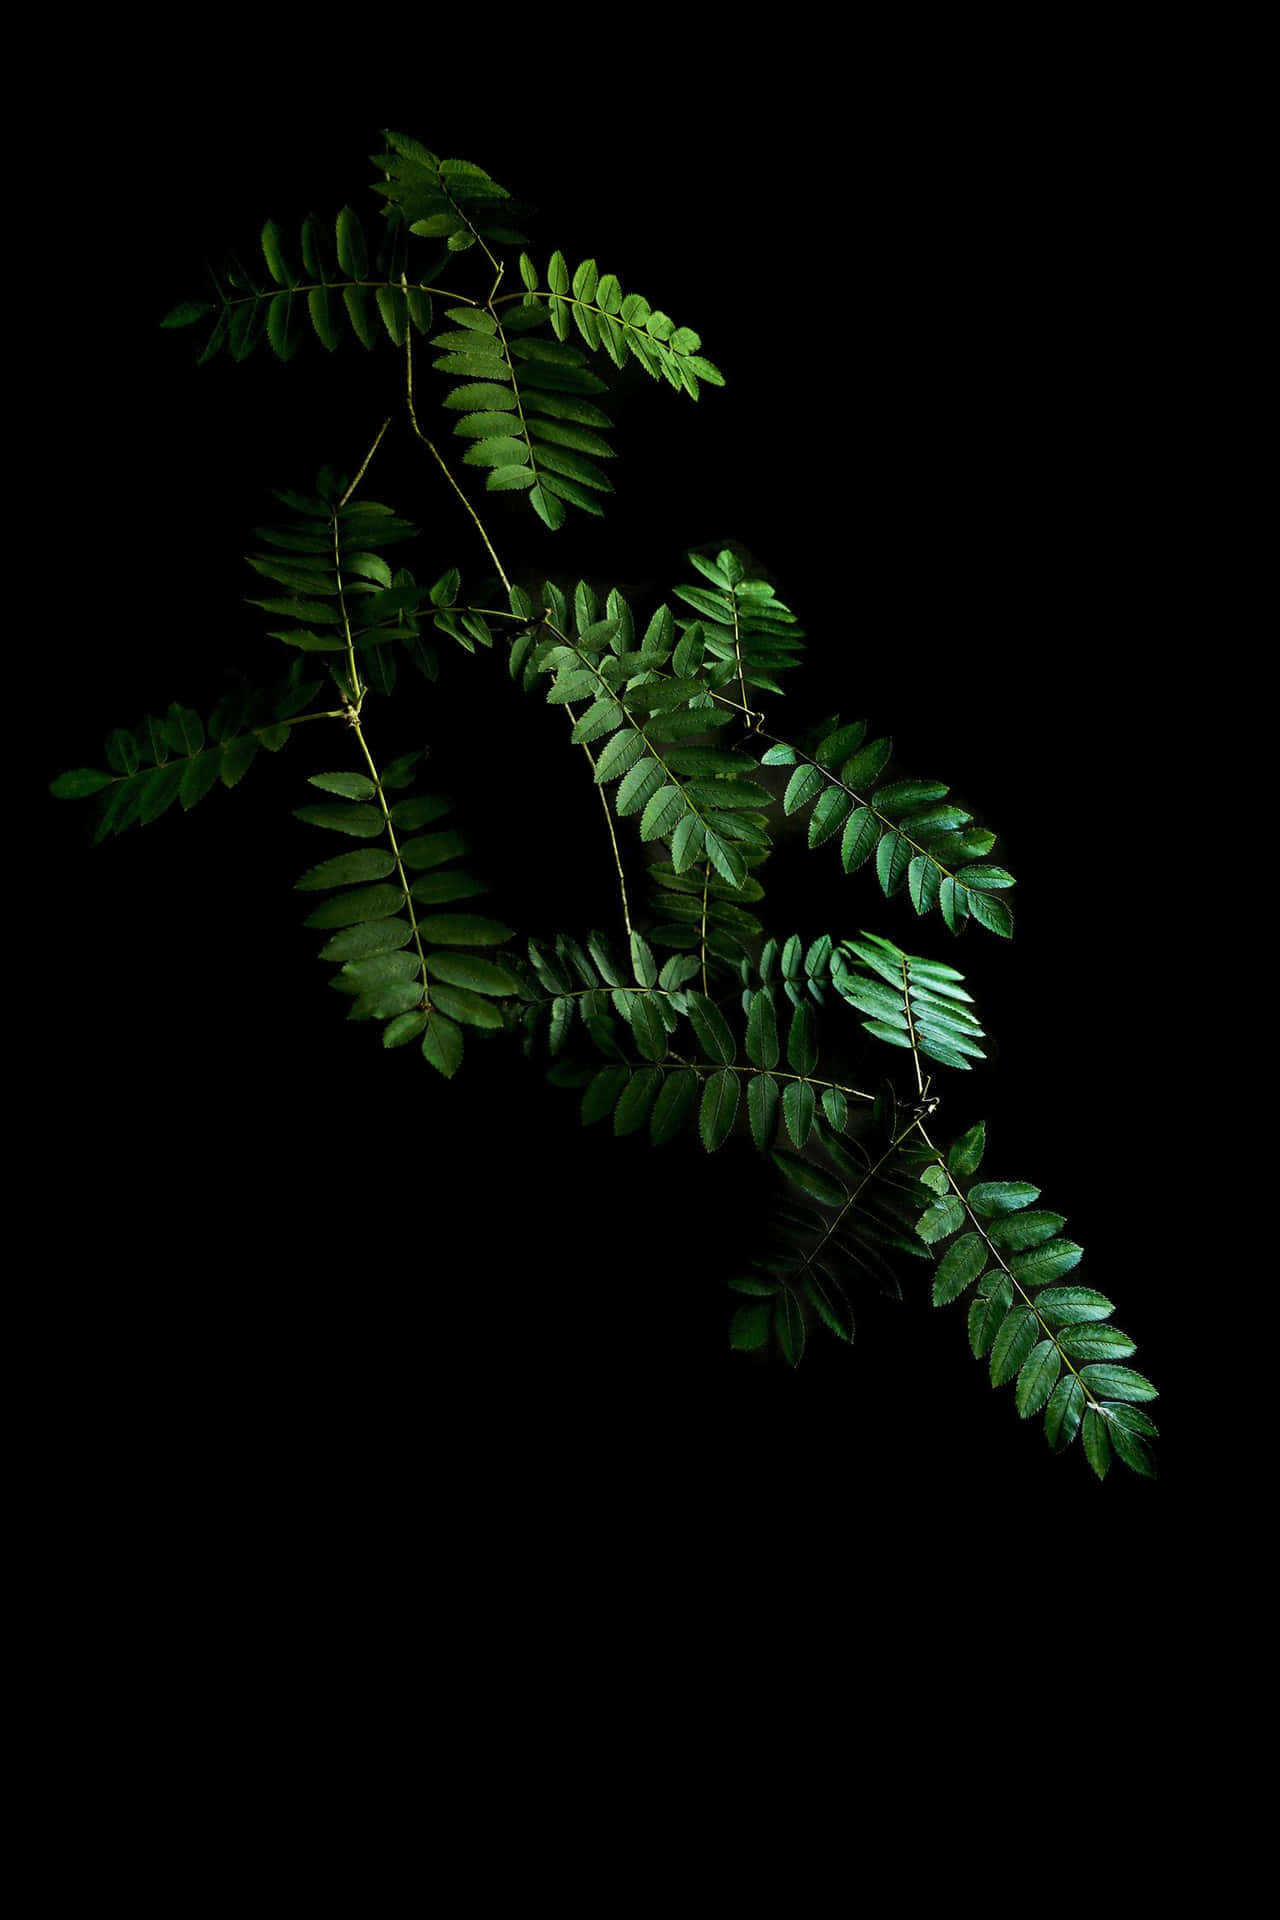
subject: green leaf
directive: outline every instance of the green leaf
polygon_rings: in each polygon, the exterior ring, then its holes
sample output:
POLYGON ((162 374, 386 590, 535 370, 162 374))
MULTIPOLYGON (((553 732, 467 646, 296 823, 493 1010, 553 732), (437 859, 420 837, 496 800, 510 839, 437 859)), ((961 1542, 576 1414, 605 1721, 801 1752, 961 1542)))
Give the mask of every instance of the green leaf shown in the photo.
POLYGON ((843 784, 854 791, 870 792, 891 754, 893 741, 886 737, 871 742, 845 763, 841 769, 840 777, 843 784))
POLYGON ((656 1067, 646 1067, 634 1073, 618 1101, 614 1114, 614 1132, 620 1136, 637 1131, 646 1124, 663 1079, 662 1071, 656 1067))
POLYGON ((320 958, 336 961, 361 959, 405 948, 412 936, 412 928, 407 921, 396 917, 389 917, 355 924, 334 935, 320 950, 320 958))
POLYGON ((825 1206, 834 1208, 843 1206, 848 1198, 845 1188, 812 1164, 784 1150, 776 1149, 771 1152, 773 1160, 788 1179, 825 1206))
POLYGON ((808 1001, 802 1001, 794 1010, 790 1026, 787 1045, 787 1058, 790 1066, 797 1074, 810 1075, 817 1070, 817 1050, 812 1007, 808 1001))
POLYGON ((985 1149, 985 1123, 980 1121, 957 1140, 948 1151, 947 1162, 949 1170, 958 1181, 968 1181, 979 1168, 985 1149))
POLYGON ((972 889, 965 895, 971 916, 989 930, 1003 937, 1011 937, 1013 930, 1013 918, 1011 910, 1002 899, 972 889))
POLYGON ((796 1298, 787 1288, 776 1299, 774 1307, 774 1331, 784 1356, 793 1367, 797 1367, 803 1355, 805 1341, 805 1327, 796 1298))
POLYGON ((304 925, 320 929, 342 927, 384 918, 398 912, 403 905, 405 896, 399 886, 383 884, 365 887, 338 894, 325 902, 305 918, 304 925))
POLYGON ((813 1085, 807 1080, 789 1080, 783 1089, 783 1115, 788 1134, 797 1150, 802 1150, 807 1143, 813 1122, 815 1109, 815 1095, 813 1085))
POLYGON ((1059 1336, 1059 1344, 1063 1352, 1075 1360, 1121 1360, 1136 1352, 1136 1345, 1128 1335, 1112 1325, 1095 1323, 1084 1323, 1066 1327, 1059 1336))
POLYGON ((746 1351, 758 1349, 768 1342, 772 1323, 772 1307, 768 1302, 740 1307, 733 1315, 730 1326, 730 1344, 733 1349, 746 1351))
POLYGON ((448 914, 424 917, 419 923, 419 930, 424 940, 430 943, 454 946, 498 946, 513 936, 513 929, 498 921, 481 916, 461 914, 448 914))
POLYGON ((853 1318, 845 1299, 845 1319, 841 1318, 825 1282, 822 1269, 811 1266, 802 1281, 803 1290, 820 1318, 830 1331, 847 1343, 851 1342, 854 1336, 853 1318))
POLYGON ((764 1152, 770 1149, 776 1130, 776 1120, 780 1095, 777 1083, 769 1073, 752 1075, 748 1085, 748 1111, 753 1141, 759 1151, 764 1152))
POLYGON ((700 994, 690 993, 687 997, 689 1017, 704 1055, 711 1061, 726 1067, 732 1065, 736 1058, 736 1044, 724 1016, 710 999, 700 994))
POLYGON ((803 765, 797 767, 791 776, 784 794, 784 811, 790 815, 800 810, 814 799, 827 784, 822 770, 812 765, 803 765))
POLYGON ((395 859, 389 850, 378 849, 344 854, 324 862, 308 870, 295 884, 295 889, 316 890, 384 879, 395 869, 395 859))
POLYGON ((1011 1282, 1006 1276, 989 1273, 969 1309, 968 1330, 971 1349, 976 1359, 988 1353, 1012 1302, 1013 1291, 1011 1282))
POLYGON ((1044 1339, 1035 1346, 1024 1362, 1019 1373, 1015 1397, 1019 1415, 1025 1418, 1039 1411, 1045 1404, 1057 1380, 1061 1365, 1059 1350, 1052 1340, 1044 1339))
POLYGON ((714 1151, 721 1145, 731 1132, 739 1100, 739 1080, 737 1074, 729 1070, 720 1070, 710 1075, 704 1088, 699 1117, 699 1129, 702 1142, 708 1152, 714 1151))
POLYGON ((993 1244, 1002 1248, 1023 1248, 1038 1244, 1053 1237, 1065 1223, 1065 1217, 1052 1212, 1038 1210, 1014 1214, 994 1221, 987 1231, 993 1244))
POLYGON ((865 861, 876 846, 880 835, 881 823, 872 811, 865 809, 859 809, 850 815, 842 834, 841 855, 843 870, 849 874, 865 861))
POLYGON ((385 824, 381 810, 370 806, 327 804, 294 809, 294 816, 304 822, 357 837, 372 838, 381 834, 385 824))
POLYGON ((56 798, 76 798, 87 797, 112 784, 114 776, 89 769, 77 769, 61 775, 50 784, 50 791, 56 798))
POLYGON ((1025 1182, 992 1181, 977 1184, 968 1191, 967 1199, 974 1210, 984 1216, 1007 1213, 1027 1206, 1038 1197, 1040 1189, 1025 1182))
POLYGON ((651 1115, 650 1126, 651 1143, 655 1146, 664 1144, 678 1133, 697 1094, 699 1083, 699 1076, 689 1068, 667 1074, 651 1115))
POLYGON ((480 994, 507 996, 519 993, 519 983, 509 971, 497 963, 462 954, 432 950, 425 959, 430 977, 480 994))
POLYGON ((1078 1265, 1083 1256, 1083 1249, 1075 1243, 1064 1240, 1052 1240, 1030 1250, 1011 1255, 1007 1263, 1010 1269, 1024 1286, 1038 1287, 1058 1278, 1078 1265))
POLYGON ((368 259, 364 233, 358 217, 349 206, 344 206, 336 218, 336 246, 339 269, 349 280, 360 281, 367 277, 368 259))
POLYGON ((998 1386, 1012 1378, 1019 1370, 1035 1343, 1038 1325, 1035 1313, 1028 1307, 1015 1306, 1006 1315, 996 1335, 991 1354, 990 1375, 992 1386, 998 1386))
POLYGON ((659 1062, 665 1058, 668 1048, 667 1031, 654 996, 648 993, 638 993, 632 996, 629 1015, 629 1022, 639 1053, 646 1059, 659 1062))
POLYGON ((1077 1285, 1062 1288, 1047 1288, 1037 1294, 1036 1308, 1042 1319, 1060 1324, 1074 1324, 1105 1320, 1114 1309, 1112 1304, 1103 1294, 1077 1285))
POLYGON ((1057 1452, 1063 1451, 1070 1444, 1079 1428, 1087 1397, 1076 1375, 1067 1375, 1060 1380, 1052 1393, 1045 1412, 1045 1432, 1050 1445, 1057 1452))
POLYGON ((771 990, 764 986, 754 995, 748 1016, 746 1046, 748 1059, 757 1067, 771 1069, 777 1066, 780 1056, 775 1010, 771 990))
POLYGON ((374 799, 377 790, 374 782, 360 773, 326 773, 309 777, 309 783, 323 790, 341 795, 351 800, 364 801, 374 799))
POLYGON ((1158 1389, 1141 1374, 1132 1369, 1117 1365, 1102 1363, 1085 1366, 1080 1373, 1080 1378, 1088 1393, 1096 1398, 1123 1401, 1143 1401, 1158 1398, 1158 1389))
POLYGON ((930 1206, 916 1225, 916 1233, 929 1244, 948 1237, 963 1225, 966 1217, 962 1203, 953 1195, 948 1195, 930 1206))
POLYGON ((422 1047, 424 1058, 447 1078, 451 1078, 460 1064, 463 1054, 463 1036, 459 1027, 433 1007, 429 1017, 429 1023, 423 1038, 422 1047))
POLYGON ((1111 1452, 1106 1420, 1096 1409, 1090 1407, 1085 1410, 1082 1432, 1082 1440, 1085 1453, 1091 1467, 1099 1479, 1104 1479, 1110 1463, 1111 1452))
POLYGON ((642 935, 632 930, 630 937, 630 946, 633 969, 636 980, 641 987, 650 988, 654 986, 658 977, 657 963, 648 944, 642 935))
POLYGON ((912 856, 912 850, 908 841, 894 829, 885 832, 877 847, 876 854, 877 875, 883 892, 888 897, 900 890, 907 876, 912 856))
POLYGON ((960 1236, 950 1247, 939 1264, 933 1286, 932 1296, 934 1305, 943 1305, 959 1297, 980 1274, 986 1263, 986 1247, 980 1235, 974 1231, 960 1236))

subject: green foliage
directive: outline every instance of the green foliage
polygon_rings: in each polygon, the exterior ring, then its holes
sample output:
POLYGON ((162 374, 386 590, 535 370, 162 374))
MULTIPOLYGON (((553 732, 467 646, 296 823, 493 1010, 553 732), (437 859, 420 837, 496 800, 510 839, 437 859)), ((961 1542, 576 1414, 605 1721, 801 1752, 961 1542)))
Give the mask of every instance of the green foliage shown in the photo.
POLYGON ((1084 1253, 1078 1244, 1059 1236, 1062 1215, 1027 1212, 1040 1190, 1026 1181, 975 1181, 985 1145, 984 1129, 974 1128, 943 1157, 912 1149, 906 1158, 941 1169, 948 1189, 922 1212, 916 1229, 934 1252, 945 1245, 934 1270, 933 1303, 946 1306, 972 1291, 968 1312, 969 1341, 974 1357, 987 1360, 992 1386, 1013 1383, 1018 1414, 1024 1418, 1043 1413, 1045 1434, 1054 1451, 1064 1451, 1082 1430, 1085 1455, 1099 1479, 1106 1475, 1113 1452, 1132 1470, 1148 1477, 1155 1472, 1147 1440, 1157 1437, 1157 1427, 1139 1405, 1157 1397, 1157 1389, 1137 1370, 1118 1363, 1135 1353, 1134 1341, 1109 1323, 1113 1303, 1087 1285, 1057 1283, 1078 1268, 1084 1253))
POLYGON ((993 832, 973 826, 973 815, 947 801, 949 787, 941 781, 908 778, 884 779, 891 765, 892 743, 888 736, 867 741, 865 721, 841 727, 838 714, 813 736, 808 753, 782 742, 765 753, 763 765, 793 767, 783 800, 787 814, 809 812, 809 846, 815 847, 839 834, 841 864, 851 874, 873 857, 877 880, 886 897, 906 889, 916 914, 924 915, 937 906, 951 933, 958 933, 969 918, 1005 938, 1012 934, 1012 913, 1001 893, 1015 883, 1005 868, 985 861, 996 841, 993 832))
MULTIPOLYGON (((582 1124, 707 1156, 739 1153, 777 1183, 768 1233, 732 1288, 731 1346, 797 1366, 819 1329, 849 1344, 860 1291, 898 1296, 931 1266, 935 1304, 967 1303, 970 1349, 1059 1452, 1078 1435, 1099 1478, 1113 1458, 1150 1475, 1154 1386, 1129 1363, 1136 1344, 1112 1324, 1112 1301, 1080 1278, 1082 1252, 1030 1182, 982 1177, 985 1125, 974 1124, 943 1153, 929 1137, 934 1070, 969 1072, 986 1038, 960 970, 868 931, 849 939, 767 934, 761 873, 789 816, 806 816, 809 849, 838 842, 844 874, 873 869, 882 896, 905 892, 921 919, 936 907, 953 937, 970 923, 1008 938, 1010 873, 990 859, 995 840, 941 783, 896 768, 889 739, 833 715, 790 742, 763 731, 760 701, 801 663, 805 631, 757 564, 732 543, 686 557, 697 578, 646 608, 585 581, 514 584, 461 482, 525 498, 543 528, 559 529, 569 506, 599 516, 613 492, 607 378, 631 363, 692 398, 725 382, 693 333, 595 266, 551 253, 544 276, 525 247, 524 214, 487 172, 390 131, 374 161, 383 215, 375 242, 349 206, 327 225, 308 215, 296 237, 267 220, 256 267, 234 259, 210 278, 212 300, 182 302, 160 324, 207 327, 198 359, 246 358, 264 338, 283 362, 312 334, 331 352, 346 336, 403 354, 408 424, 472 515, 502 587, 467 602, 459 568, 429 553, 422 579, 386 556, 425 537, 363 488, 385 424, 353 479, 323 470, 312 492, 276 491, 282 513, 256 531, 252 601, 292 659, 283 680, 227 693, 206 718, 179 703, 107 738, 104 768, 74 768, 51 783, 54 796, 93 802, 97 839, 238 782, 260 747, 279 749, 304 722, 335 723, 297 819, 333 838, 296 884, 350 1020, 377 1024, 384 1049, 411 1047, 446 1081, 464 1066, 466 1034, 516 1036, 525 1059, 579 1098, 582 1124), (475 904, 485 892, 451 797, 416 787, 421 748, 379 766, 370 715, 404 710, 403 659, 417 694, 438 679, 438 633, 470 653, 507 650, 507 671, 583 759, 583 804, 605 810, 622 888, 622 940, 602 930, 517 930, 475 904), (650 915, 635 925, 622 848, 646 860, 650 915), (434 349, 439 421, 429 420, 431 382, 412 383, 415 339, 434 349), (881 1078, 886 1045, 904 1071, 900 1084, 881 1078)), ((485 785, 525 807, 520 775, 484 754, 484 704, 473 707, 485 785)))

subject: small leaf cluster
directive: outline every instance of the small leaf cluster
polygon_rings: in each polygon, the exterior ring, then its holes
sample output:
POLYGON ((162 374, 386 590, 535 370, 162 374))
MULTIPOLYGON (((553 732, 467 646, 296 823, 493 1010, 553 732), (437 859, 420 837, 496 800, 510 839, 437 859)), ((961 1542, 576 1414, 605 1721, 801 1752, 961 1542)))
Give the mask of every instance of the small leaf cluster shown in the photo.
POLYGON ((573 324, 591 350, 604 349, 619 370, 633 357, 652 378, 665 377, 669 384, 697 399, 700 379, 718 387, 726 384, 720 370, 700 353, 701 337, 691 328, 677 327, 667 314, 652 308, 643 294, 624 294, 615 273, 600 275, 594 259, 586 259, 571 273, 563 252, 555 251, 548 264, 545 288, 529 255, 521 254, 520 268, 526 289, 526 306, 546 300, 557 340, 567 342, 573 324))
POLYGON ((564 524, 566 502, 596 517, 604 511, 596 495, 612 493, 613 484, 596 462, 613 457, 613 450, 602 436, 614 423, 589 397, 606 391, 605 382, 590 370, 581 351, 552 339, 531 337, 530 330, 545 325, 546 314, 523 306, 508 311, 500 323, 493 310, 477 305, 455 305, 445 310, 452 327, 432 337, 438 352, 432 367, 458 381, 444 398, 445 407, 460 414, 453 432, 470 442, 462 457, 464 464, 485 467, 488 492, 523 491, 542 523, 553 530, 564 524))
POLYGON ((547 581, 539 607, 523 587, 511 590, 512 611, 546 629, 548 639, 527 631, 511 648, 510 669, 530 689, 544 673, 554 675, 545 697, 550 704, 586 703, 570 734, 575 745, 601 742, 593 769, 596 785, 619 783, 614 802, 618 814, 639 813, 641 840, 668 843, 676 875, 705 860, 735 890, 741 887, 754 856, 766 856, 770 843, 764 810, 773 798, 754 777, 759 763, 750 755, 697 743, 693 737, 725 727, 734 711, 712 696, 734 676, 734 663, 708 655, 699 623, 693 622, 678 641, 673 614, 664 604, 656 610, 638 644, 631 608, 614 589, 603 606, 586 582, 578 582, 571 608, 560 588, 547 581))
POLYGON ((392 228, 402 225, 415 235, 444 240, 449 253, 462 252, 487 239, 499 244, 522 244, 526 237, 512 223, 502 202, 512 203, 510 194, 475 163, 456 159, 440 159, 415 138, 384 129, 387 150, 371 157, 384 176, 372 188, 388 203, 383 212, 392 228))
POLYGON ((454 908, 486 891, 484 884, 458 862, 469 849, 465 832, 435 825, 455 807, 449 796, 427 793, 394 798, 412 783, 420 752, 403 756, 374 780, 362 773, 336 772, 313 776, 310 784, 339 798, 295 809, 295 817, 314 826, 371 842, 367 848, 333 857, 306 871, 296 888, 330 895, 304 922, 329 934, 319 956, 340 966, 331 986, 353 1000, 348 1018, 384 1021, 382 1044, 390 1049, 420 1039, 423 1057, 449 1079, 463 1059, 464 1027, 493 1032, 505 1025, 499 1002, 520 994, 520 980, 499 960, 472 951, 501 947, 513 931, 497 921, 454 908))
POLYGON ((109 772, 86 768, 70 770, 53 780, 49 790, 57 798, 97 798, 99 811, 93 839, 97 842, 134 824, 150 824, 177 801, 188 812, 220 781, 227 788, 237 785, 261 747, 276 752, 289 740, 289 721, 311 700, 320 683, 303 679, 299 660, 284 680, 271 688, 235 687, 218 700, 206 724, 195 710, 173 702, 163 716, 147 715, 131 729, 115 729, 106 739, 104 752, 109 772))
POLYGON ((310 213, 301 224, 297 255, 291 257, 278 224, 268 218, 261 231, 260 248, 267 275, 232 254, 219 272, 207 271, 215 300, 182 301, 159 323, 166 328, 187 327, 215 316, 197 359, 202 365, 225 348, 236 362, 245 360, 264 339, 282 362, 293 358, 310 330, 329 352, 336 350, 348 330, 370 352, 384 339, 402 348, 412 329, 426 336, 433 325, 433 304, 426 279, 411 284, 404 271, 404 241, 391 234, 372 262, 361 220, 349 206, 342 207, 330 232, 310 213))
POLYGON ((986 1058, 979 1041, 985 1036, 959 972, 948 965, 905 953, 884 937, 863 932, 861 939, 843 942, 831 953, 830 970, 833 987, 850 1005, 871 1017, 862 1022, 865 1031, 892 1045, 916 1051, 941 1064, 968 1071, 971 1057, 986 1058))
MULTIPOLYGON (((428 678, 435 678, 436 662, 433 650, 422 645, 417 610, 428 594, 407 569, 394 570, 379 549, 416 537, 416 529, 379 502, 368 500, 334 501, 337 482, 326 472, 318 476, 316 496, 278 489, 273 496, 294 511, 286 521, 255 530, 273 550, 247 556, 249 566, 284 592, 249 602, 288 625, 269 628, 270 636, 304 652, 346 653, 350 646, 359 651, 361 672, 370 684, 389 694, 396 680, 396 641, 405 643, 415 663, 428 678)), ((334 673, 344 692, 355 697, 345 673, 334 673)))
MULTIPOLYGON (((763 579, 747 578, 742 561, 731 549, 723 549, 712 559, 691 550, 686 557, 712 586, 685 585, 674 588, 676 595, 694 608, 703 645, 709 656, 732 666, 746 707, 746 685, 782 694, 776 675, 797 665, 805 636, 795 614, 778 598, 772 585, 763 579)), ((677 615, 677 623, 686 635, 695 623, 677 615)))
POLYGON ((976 1358, 988 1357, 992 1386, 1014 1381, 1017 1410, 1024 1419, 1043 1411, 1046 1437, 1054 1451, 1065 1451, 1079 1431, 1088 1463, 1101 1479, 1114 1452, 1131 1469, 1146 1476, 1155 1472, 1146 1442, 1158 1431, 1139 1403, 1157 1398, 1157 1389, 1139 1372, 1120 1363, 1135 1352, 1134 1341, 1109 1323, 1113 1305, 1103 1294, 1074 1282, 1059 1284, 1081 1263, 1083 1248, 1062 1236, 1063 1215, 1033 1208, 1041 1189, 1025 1181, 975 1180, 985 1152, 985 1128, 980 1122, 953 1144, 945 1159, 922 1151, 922 1181, 935 1195, 917 1222, 916 1232, 931 1249, 946 1248, 935 1267, 933 1302, 941 1306, 962 1297, 977 1282, 968 1317, 970 1346, 976 1358))
POLYGON ((794 767, 784 795, 784 810, 790 815, 810 808, 808 843, 813 848, 839 834, 842 869, 851 874, 874 853, 878 881, 887 898, 907 888, 915 911, 922 916, 937 905, 951 933, 958 933, 968 918, 1007 938, 1012 932, 1012 913, 998 892, 1015 884, 1005 868, 983 862, 996 841, 994 833, 972 826, 972 815, 948 801, 949 786, 937 780, 901 779, 881 783, 893 751, 890 737, 868 740, 865 721, 841 726, 837 715, 810 755, 784 742, 768 749, 762 764, 794 767))
POLYGON ((803 1198, 774 1208, 769 1246, 751 1261, 749 1270, 728 1282, 734 1292, 749 1296, 751 1304, 736 1310, 730 1324, 730 1345, 738 1350, 755 1350, 774 1340, 793 1368, 804 1355, 808 1326, 815 1320, 845 1343, 855 1336, 850 1293, 866 1286, 900 1299, 899 1265, 903 1256, 917 1260, 925 1255, 912 1229, 926 1192, 895 1150, 902 1119, 888 1090, 871 1107, 848 1113, 844 1126, 833 1125, 828 1116, 813 1121, 811 1141, 822 1150, 826 1165, 784 1148, 773 1148, 770 1158, 803 1198))

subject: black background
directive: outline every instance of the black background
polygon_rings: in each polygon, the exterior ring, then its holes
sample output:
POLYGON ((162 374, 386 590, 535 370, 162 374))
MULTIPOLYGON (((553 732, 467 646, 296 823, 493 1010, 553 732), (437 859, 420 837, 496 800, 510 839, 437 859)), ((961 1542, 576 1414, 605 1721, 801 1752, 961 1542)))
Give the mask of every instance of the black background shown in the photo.
MULTIPOLYGON (((684 550, 735 537, 762 559, 809 632, 809 658, 769 720, 783 734, 835 710, 893 733, 903 769, 950 780, 1019 878, 1011 944, 970 928, 959 943, 823 851, 778 853, 767 873, 766 919, 781 932, 876 930, 964 967, 995 1045, 988 1068, 942 1078, 941 1138, 986 1117, 989 1173, 1039 1183, 1159 1385, 1181 1273, 1177 1246, 1144 1225, 1142 1198, 1166 1179, 1181 1084, 1150 1043, 1167 1001, 1156 953, 1185 910, 1150 791, 1174 733, 1212 716, 1212 684, 1168 671, 1187 638, 1197 587, 1187 533, 1197 403, 1182 390, 1197 317, 1195 133, 1138 63, 1028 59, 1018 78, 877 49, 835 72, 810 48, 779 61, 758 59, 663 86, 622 64, 567 86, 530 51, 514 111, 456 97, 445 57, 409 86, 289 86, 287 73, 219 75, 207 99, 85 98, 76 143, 51 148, 41 220, 70 229, 67 289, 42 337, 45 428, 31 454, 46 514, 43 776, 100 760, 103 734, 175 699, 209 712, 223 662, 276 672, 243 556, 274 485, 308 487, 324 461, 351 470, 400 391, 396 356, 306 345, 295 361, 195 364, 192 337, 156 325, 228 244, 249 252, 268 213, 288 232, 348 201, 373 222, 369 159, 388 123, 484 168, 539 210, 531 252, 588 255, 700 334, 728 384, 693 403, 638 374, 623 381, 609 514, 546 534, 517 501, 486 515, 500 550, 650 603, 690 576, 684 550)), ((1116 1468, 1099 1489, 1078 1448, 1059 1460, 967 1352, 963 1310, 867 1301, 852 1351, 816 1334, 801 1369, 727 1352, 728 1274, 758 1231, 760 1192, 749 1150, 604 1138, 497 1042, 472 1041, 456 1083, 344 1019, 291 886, 329 847, 289 814, 345 745, 316 726, 197 808, 90 849, 87 806, 47 803, 45 869, 62 938, 46 980, 42 1137, 65 1205, 49 1225, 34 1350, 46 1452, 79 1519, 122 1551, 161 1537, 182 1566, 282 1556, 304 1535, 473 1541, 480 1519, 532 1555, 590 1551, 607 1537, 669 1544, 725 1529, 750 1552, 844 1540, 876 1513, 921 1542, 955 1513, 991 1545, 1062 1516, 1141 1539, 1178 1457, 1175 1402, 1155 1488, 1116 1468)), ((375 737, 384 758, 429 740, 435 781, 466 798, 487 832, 492 910, 526 931, 618 929, 613 870, 596 803, 554 714, 513 690, 499 657, 458 653, 375 737)), ((486 570, 472 529, 398 418, 366 486, 428 532, 416 571, 486 570)))

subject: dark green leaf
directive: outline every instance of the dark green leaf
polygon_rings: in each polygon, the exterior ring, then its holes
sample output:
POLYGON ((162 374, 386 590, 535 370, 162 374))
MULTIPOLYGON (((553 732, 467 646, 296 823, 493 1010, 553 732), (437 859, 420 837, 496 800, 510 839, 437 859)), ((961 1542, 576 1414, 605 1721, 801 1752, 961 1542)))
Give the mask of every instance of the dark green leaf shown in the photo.
POLYGON ((1044 1339, 1035 1346, 1024 1362, 1019 1373, 1015 1397, 1019 1415, 1025 1418, 1039 1411, 1045 1404, 1057 1380, 1061 1364, 1058 1348, 1052 1340, 1044 1339))
POLYGON ((1011 1212, 1026 1207, 1039 1196, 1039 1189, 1025 1182, 992 1181, 977 1184, 969 1190, 967 1197, 974 1210, 985 1216, 1011 1212))
POLYGON ((1012 1378, 1019 1370, 1035 1343, 1038 1330, 1038 1322, 1032 1309, 1016 1305, 1008 1312, 995 1337, 991 1353, 990 1374, 992 1385, 997 1386, 1012 1378))
POLYGON ((1143 1401, 1158 1398, 1158 1389, 1140 1373, 1123 1366, 1102 1363, 1085 1366, 1080 1373, 1080 1378, 1087 1391, 1096 1398, 1123 1401, 1143 1401))
POLYGON ((1079 1428, 1087 1397, 1076 1375, 1067 1375, 1060 1380, 1054 1390, 1046 1407, 1045 1418, 1046 1437, 1054 1451, 1062 1451, 1070 1444, 1079 1428))
POLYGON ((698 1075, 688 1068, 667 1074, 651 1115, 650 1127, 651 1141, 654 1146, 665 1144, 678 1133, 697 1093, 699 1082, 698 1075))
POLYGON ((739 1101, 739 1080, 737 1074, 729 1070, 721 1070, 709 1075, 704 1089, 699 1116, 699 1127, 702 1143, 708 1152, 714 1151, 721 1145, 731 1132, 739 1101))
POLYGON ((939 1264, 933 1286, 932 1296, 934 1305, 943 1305, 959 1297, 980 1274, 986 1263, 986 1247, 980 1235, 975 1232, 968 1232, 960 1236, 949 1248, 939 1264))

